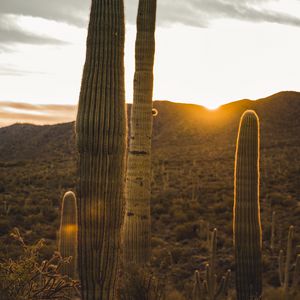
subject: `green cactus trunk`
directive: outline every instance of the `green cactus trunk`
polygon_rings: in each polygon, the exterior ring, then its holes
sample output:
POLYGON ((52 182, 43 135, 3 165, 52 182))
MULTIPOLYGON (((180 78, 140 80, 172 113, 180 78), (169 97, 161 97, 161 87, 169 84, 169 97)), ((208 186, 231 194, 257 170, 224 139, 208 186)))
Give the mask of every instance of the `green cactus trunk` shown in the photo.
POLYGON ((202 283, 200 277, 199 271, 196 270, 194 276, 194 285, 192 293, 192 300, 202 300, 204 298, 203 295, 202 283))
POLYGON ((140 0, 137 19, 136 55, 136 67, 134 79, 134 98, 132 107, 131 122, 130 143, 128 157, 126 185, 126 209, 124 231, 124 263, 134 263, 140 265, 146 264, 150 260, 151 246, 150 240, 151 236, 150 204, 151 190, 151 148, 152 126, 153 67, 154 63, 155 41, 156 0, 140 0))
POLYGON ((59 251, 63 258, 71 257, 70 263, 62 266, 61 270, 62 274, 66 275, 73 279, 78 279, 77 266, 77 233, 78 229, 77 222, 77 210, 76 197, 73 192, 67 192, 64 196, 62 201, 61 216, 60 228, 59 233, 59 242, 58 247, 59 251))
POLYGON ((259 125, 259 121, 258 117, 254 111, 246 111, 241 118, 237 142, 236 157, 235 162, 234 225, 235 260, 236 262, 236 278, 237 300, 247 300, 260 299, 262 292, 262 267, 261 263, 262 257, 262 243, 259 196, 259 152, 260 146, 259 125))
POLYGON ((124 36, 125 32, 123 0, 108 1, 100 0, 92 0, 89 26, 88 30, 86 59, 83 74, 76 125, 77 143, 79 154, 79 162, 78 166, 79 178, 78 205, 78 264, 81 283, 83 300, 110 300, 117 299, 116 293, 117 287, 117 274, 120 252, 121 229, 124 213, 124 199, 123 195, 126 140, 126 123, 124 77, 124 36))

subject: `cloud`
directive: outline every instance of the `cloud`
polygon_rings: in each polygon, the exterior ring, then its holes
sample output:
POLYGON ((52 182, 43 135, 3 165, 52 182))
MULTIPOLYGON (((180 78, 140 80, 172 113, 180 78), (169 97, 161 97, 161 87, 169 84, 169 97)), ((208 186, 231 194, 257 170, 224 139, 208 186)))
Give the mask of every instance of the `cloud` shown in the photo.
POLYGON ((181 23, 186 25, 202 27, 208 26, 210 22, 220 18, 233 19, 252 22, 266 22, 290 25, 295 26, 300 26, 300 18, 279 12, 265 9, 263 4, 271 1, 267 0, 199 0, 190 0, 186 1, 176 0, 160 0, 158 7, 158 22, 167 24, 176 23, 181 23))
POLYGON ((30 32, 24 30, 18 25, 16 21, 17 17, 10 15, 4 15, 0 14, 0 45, 2 45, 3 50, 9 50, 11 45, 16 43, 21 44, 25 44, 48 45, 62 45, 67 44, 66 42, 52 37, 47 36, 43 36, 30 32))
POLYGON ((1 0, 0 5, 0 10, 2 14, 9 14, 31 16, 35 17, 39 17, 51 20, 60 21, 79 26, 86 26, 88 18, 90 0, 63 0, 65 1, 57 0, 1 0))
POLYGON ((0 104, 0 112, 1 118, 0 127, 7 126, 16 123, 23 123, 46 124, 53 124, 69 122, 74 121, 76 116, 77 107, 69 105, 38 105, 26 103, 10 102, 6 102, 2 101, 0 104))
MULTIPOLYGON (((233 19, 251 22, 265 22, 282 24, 296 26, 300 26, 300 18, 278 11, 267 9, 265 5, 270 2, 286 1, 286 5, 289 5, 289 0, 184 0, 158 0, 157 19, 157 24, 160 26, 171 25, 177 23, 197 27, 208 27, 214 20, 223 19, 233 19)), ((33 32, 24 31, 10 16, 30 16, 67 23, 82 28, 86 28, 88 23, 89 9, 91 0, 25 0, 0 0, 0 52, 7 51, 11 51, 9 45, 16 43, 43 45, 52 45, 63 44, 64 42, 54 37, 38 35, 33 32)), ((126 21, 134 25, 135 23, 138 4, 138 0, 124 0, 126 11, 126 21)))
POLYGON ((30 70, 20 69, 19 67, 11 65, 4 65, 0 64, 0 76, 25 76, 29 74, 35 74, 43 75, 48 74, 45 72, 36 71, 30 70))
MULTIPOLYGON (((264 9, 264 4, 270 2, 275 2, 280 0, 184 0, 158 0, 158 16, 157 21, 159 25, 178 23, 193 26, 206 27, 211 22, 216 19, 223 18, 235 19, 253 22, 267 22, 284 24, 298 26, 300 25, 300 18, 296 17, 276 11, 264 9)), ((28 0, 0 0, 0 9, 1 13, 6 14, 25 15, 59 21, 82 27, 87 27, 89 11, 91 0, 28 0)), ((124 0, 126 11, 126 20, 131 23, 135 22, 138 4, 138 0, 124 0)), ((289 5, 288 0, 281 0, 286 1, 286 5, 289 5)))

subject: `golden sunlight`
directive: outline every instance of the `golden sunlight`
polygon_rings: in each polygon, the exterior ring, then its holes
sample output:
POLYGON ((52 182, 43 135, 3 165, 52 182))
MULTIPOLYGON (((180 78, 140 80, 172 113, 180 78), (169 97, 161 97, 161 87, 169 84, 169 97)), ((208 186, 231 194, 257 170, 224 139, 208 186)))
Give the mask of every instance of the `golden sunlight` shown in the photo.
POLYGON ((65 225, 63 229, 66 234, 71 234, 76 233, 78 229, 76 225, 67 225, 66 227, 65 225))

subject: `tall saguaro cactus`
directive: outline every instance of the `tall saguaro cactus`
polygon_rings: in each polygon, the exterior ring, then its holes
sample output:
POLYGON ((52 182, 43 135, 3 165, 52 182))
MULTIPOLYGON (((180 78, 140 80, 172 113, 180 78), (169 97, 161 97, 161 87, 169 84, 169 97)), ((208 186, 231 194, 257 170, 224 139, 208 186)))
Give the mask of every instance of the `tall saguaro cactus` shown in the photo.
POLYGON ((111 300, 116 299, 117 282, 116 278, 120 252, 121 227, 124 213, 124 203, 123 199, 125 155, 126 143, 126 124, 124 82, 124 7, 123 0, 92 0, 87 42, 86 59, 83 73, 76 126, 77 144, 79 154, 78 229, 78 260, 82 291, 82 300, 111 300))
POLYGON ((61 271, 65 275, 67 275, 73 279, 77 279, 77 232, 78 228, 77 223, 77 210, 76 197, 73 192, 69 191, 64 196, 62 201, 61 214, 61 218, 59 236, 59 242, 58 246, 60 253, 63 257, 72 257, 69 264, 64 264, 61 271))
POLYGON ((124 231, 124 261, 142 265, 149 261, 151 249, 150 240, 151 233, 150 228, 151 165, 152 110, 153 82, 153 72, 155 45, 156 0, 140 0, 139 4, 137 20, 137 31, 135 55, 136 63, 134 81, 134 95, 131 118, 131 127, 126 182, 126 209, 124 231))
POLYGON ((238 133, 235 163, 234 224, 235 262, 236 260, 236 278, 237 300, 247 300, 260 299, 262 292, 262 265, 261 267, 262 245, 259 194, 259 173, 260 143, 259 120, 257 114, 253 111, 248 110, 242 115, 238 133))

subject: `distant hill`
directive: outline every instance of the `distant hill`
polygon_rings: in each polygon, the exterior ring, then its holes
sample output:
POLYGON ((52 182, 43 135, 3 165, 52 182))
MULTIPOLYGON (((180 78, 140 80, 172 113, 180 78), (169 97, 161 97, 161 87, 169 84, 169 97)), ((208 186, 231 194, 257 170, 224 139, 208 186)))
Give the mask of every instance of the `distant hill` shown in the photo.
MULTIPOLYGON (((171 276, 170 283, 180 290, 185 290, 191 279, 194 269, 203 267, 208 251, 203 245, 206 234, 204 222, 211 228, 218 227, 218 234, 220 259, 220 268, 233 268, 232 255, 232 216, 233 194, 233 174, 235 147, 238 125, 241 114, 247 109, 253 109, 259 114, 261 125, 261 202, 264 243, 264 253, 268 253, 271 214, 273 210, 277 211, 278 219, 277 237, 278 249, 284 247, 287 229, 290 224, 296 225, 296 238, 295 243, 300 244, 300 92, 282 92, 257 101, 243 100, 230 103, 212 111, 200 106, 162 101, 155 101, 154 106, 158 111, 158 116, 154 120, 153 140, 152 217, 153 243, 153 266, 159 274, 171 276), (173 265, 167 268, 162 265, 167 259, 170 252, 173 258, 173 265)), ((21 226, 29 240, 43 236, 53 248, 58 224, 58 209, 63 192, 75 188, 76 176, 76 161, 74 123, 66 123, 52 126, 14 125, 0 129, 0 208, 4 201, 11 203, 13 209, 7 219, 0 219, 0 236, 7 241, 7 234, 12 226, 21 226)), ((278 284, 275 270, 276 265, 266 258, 266 283, 274 285, 278 284)), ((0 253, 10 253, 12 249, 0 240, 0 253)))
MULTIPOLYGON (((216 110, 210 110, 198 105, 174 103, 167 101, 154 101, 154 107, 159 111, 158 115, 154 120, 153 147, 155 151, 161 148, 172 146, 172 148, 181 148, 199 145, 207 138, 218 137, 218 144, 228 138, 230 142, 235 139, 235 135, 238 125, 238 121, 243 111, 247 109, 254 109, 259 115, 261 122, 263 147, 269 147, 264 142, 271 136, 275 136, 279 139, 272 139, 268 140, 268 145, 278 144, 282 139, 294 145, 299 145, 300 141, 298 137, 300 122, 299 114, 300 110, 300 93, 296 92, 282 92, 266 98, 255 101, 247 100, 242 100, 230 103, 222 106, 216 110)), ((0 128, 0 160, 6 160, 16 159, 18 160, 52 156, 61 151, 72 154, 74 141, 74 122, 62 124, 54 125, 39 126, 27 124, 16 124, 8 127, 0 128)), ((178 155, 175 149, 175 155, 178 155)), ((203 145, 205 149, 207 145, 203 145)))

